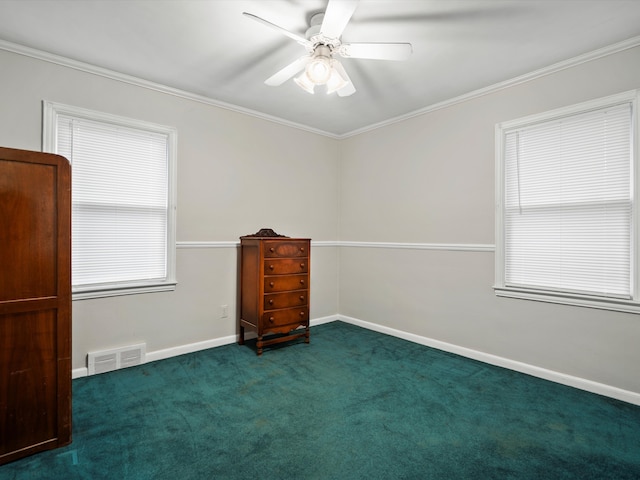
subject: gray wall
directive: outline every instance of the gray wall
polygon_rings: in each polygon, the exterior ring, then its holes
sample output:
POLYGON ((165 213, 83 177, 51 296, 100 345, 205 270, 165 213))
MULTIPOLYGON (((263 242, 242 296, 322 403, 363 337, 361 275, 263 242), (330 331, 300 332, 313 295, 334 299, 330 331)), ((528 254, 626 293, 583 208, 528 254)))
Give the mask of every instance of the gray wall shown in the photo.
POLYGON ((207 104, 0 50, 0 146, 41 151, 41 101, 47 100, 176 127, 178 131, 177 289, 173 292, 73 301, 73 369, 85 368, 87 353, 146 341, 148 352, 156 352, 231 336, 236 333, 236 315, 237 249, 230 242, 238 241, 238 237, 268 227, 288 236, 303 236, 334 245, 312 248, 311 319, 316 319, 337 314, 337 278, 338 144, 336 140, 207 104), (222 304, 229 305, 229 318, 220 318, 222 304), (187 242, 200 242, 201 248, 191 248, 187 242))
POLYGON ((77 301, 73 305, 73 369, 83 369, 88 352, 145 341, 148 352, 171 351, 182 346, 234 336, 237 250, 228 243, 265 226, 290 236, 305 236, 329 244, 315 247, 312 254, 312 319, 341 316, 358 320, 640 393, 639 361, 640 317, 630 314, 495 297, 493 290, 493 251, 431 250, 428 246, 494 245, 494 127, 495 123, 640 87, 640 48, 635 48, 339 141, 222 108, 0 50, 0 146, 41 150, 41 100, 48 100, 174 126, 178 128, 178 212, 177 289, 171 292, 77 301), (334 246, 336 242, 391 242, 384 248, 334 246), (230 305, 230 318, 219 318, 221 304, 230 305), (195 248, 187 242, 200 242, 202 248, 195 248))
MULTIPOLYGON (((494 124, 640 87, 640 48, 634 48, 366 133, 343 140, 340 145, 341 208, 340 239, 346 242, 376 242, 431 244, 494 245, 494 124)), ((640 319, 637 315, 513 299, 496 298, 492 289, 494 278, 494 252, 488 251, 401 249, 389 248, 342 247, 340 253, 340 314, 390 328, 639 393, 640 379, 636 372, 640 361, 640 319)))

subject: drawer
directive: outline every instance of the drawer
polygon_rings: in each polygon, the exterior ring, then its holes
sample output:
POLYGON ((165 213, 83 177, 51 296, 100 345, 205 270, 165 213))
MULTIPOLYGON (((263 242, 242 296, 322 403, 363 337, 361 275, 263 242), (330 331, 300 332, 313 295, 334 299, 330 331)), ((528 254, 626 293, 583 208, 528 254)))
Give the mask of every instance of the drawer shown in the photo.
POLYGON ((308 307, 292 308, 274 311, 264 313, 262 318, 264 327, 267 328, 275 326, 293 325, 297 325, 308 322, 309 312, 308 307))
POLYGON ((285 308, 299 306, 304 306, 308 304, 308 290, 298 290, 300 291, 293 292, 269 294, 264 296, 264 309, 268 310, 285 308))
POLYGON ((303 274, 301 275, 275 276, 269 276, 264 278, 264 293, 279 292, 293 290, 306 289, 308 286, 308 274, 303 274))
POLYGON ((264 258, 279 257, 306 257, 308 254, 309 244, 305 241, 264 241, 264 258))
POLYGON ((298 259, 272 259, 264 260, 264 275, 271 275, 294 274, 307 273, 308 271, 308 262, 306 258, 298 259))

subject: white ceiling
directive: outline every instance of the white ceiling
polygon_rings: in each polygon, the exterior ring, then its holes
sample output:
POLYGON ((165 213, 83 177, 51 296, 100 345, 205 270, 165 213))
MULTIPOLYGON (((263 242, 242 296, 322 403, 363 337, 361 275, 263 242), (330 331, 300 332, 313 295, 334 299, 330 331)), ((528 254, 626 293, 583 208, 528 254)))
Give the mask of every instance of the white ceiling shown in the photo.
POLYGON ((640 35, 640 0, 362 0, 343 34, 342 42, 409 42, 414 46, 411 58, 405 62, 341 59, 358 91, 346 98, 320 92, 310 96, 290 80, 278 87, 265 86, 264 80, 306 52, 303 47, 280 33, 241 15, 248 11, 303 37, 311 15, 326 9, 326 0, 0 0, 0 39, 167 86, 326 133, 338 137, 534 71, 640 35))

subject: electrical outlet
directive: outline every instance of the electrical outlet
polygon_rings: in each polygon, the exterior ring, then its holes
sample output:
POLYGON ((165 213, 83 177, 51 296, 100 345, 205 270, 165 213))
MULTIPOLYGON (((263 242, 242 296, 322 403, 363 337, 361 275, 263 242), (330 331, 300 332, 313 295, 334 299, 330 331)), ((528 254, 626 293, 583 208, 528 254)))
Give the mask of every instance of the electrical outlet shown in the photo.
POLYGON ((221 318, 227 318, 229 315, 229 309, 228 305, 221 305, 221 318))

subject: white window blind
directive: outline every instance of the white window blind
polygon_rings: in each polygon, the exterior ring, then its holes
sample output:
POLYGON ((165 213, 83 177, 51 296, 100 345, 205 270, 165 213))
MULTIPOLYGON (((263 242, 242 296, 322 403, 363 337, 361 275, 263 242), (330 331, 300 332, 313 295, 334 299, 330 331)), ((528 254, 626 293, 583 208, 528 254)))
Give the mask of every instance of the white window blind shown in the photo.
POLYGON ((503 131, 503 147, 502 250, 503 286, 625 300, 632 300, 634 289, 634 220, 633 103, 629 101, 508 128, 503 131))
POLYGON ((173 283, 173 224, 171 212, 171 134, 129 125, 59 113, 55 117, 55 130, 56 152, 68 158, 72 164, 72 282, 74 293, 112 290, 112 294, 135 293, 136 289, 173 283))

